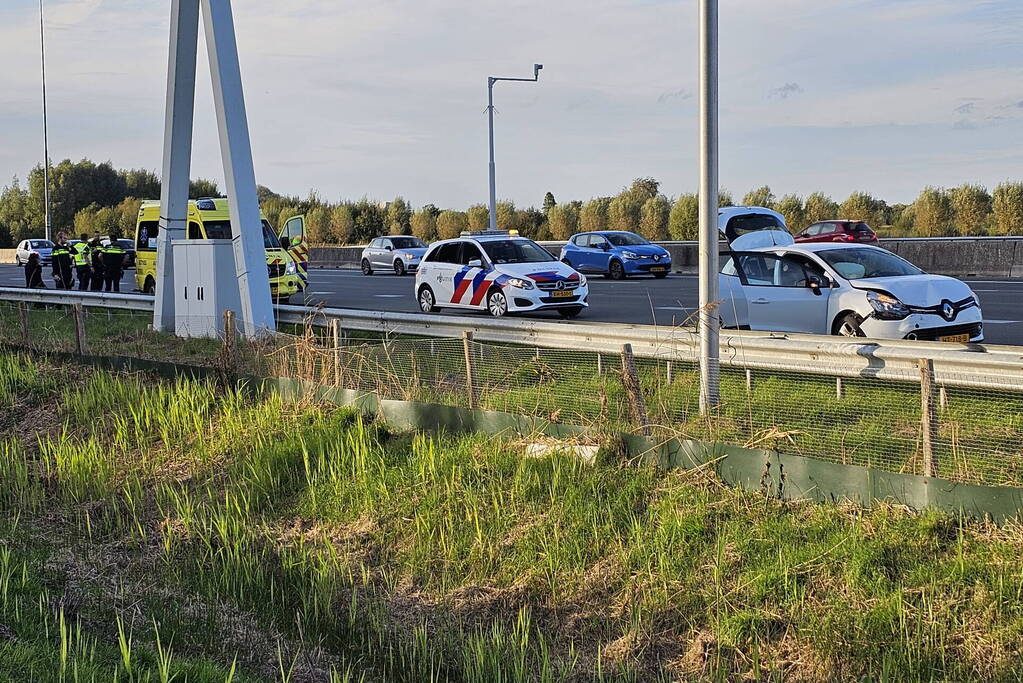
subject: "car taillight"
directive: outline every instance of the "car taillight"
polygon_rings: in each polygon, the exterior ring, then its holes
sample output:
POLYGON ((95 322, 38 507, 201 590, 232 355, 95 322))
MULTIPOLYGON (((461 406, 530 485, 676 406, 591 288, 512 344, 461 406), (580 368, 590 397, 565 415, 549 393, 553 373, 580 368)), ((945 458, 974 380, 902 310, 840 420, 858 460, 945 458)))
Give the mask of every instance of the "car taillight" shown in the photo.
POLYGON ((853 241, 856 239, 853 235, 846 233, 841 234, 841 239, 848 242, 853 241))

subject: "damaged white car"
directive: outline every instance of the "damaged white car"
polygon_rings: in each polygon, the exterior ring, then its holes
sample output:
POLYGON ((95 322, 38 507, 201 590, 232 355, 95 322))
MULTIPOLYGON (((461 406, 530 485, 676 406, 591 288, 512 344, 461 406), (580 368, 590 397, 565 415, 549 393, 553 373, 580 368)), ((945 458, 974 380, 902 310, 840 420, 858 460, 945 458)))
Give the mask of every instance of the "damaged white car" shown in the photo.
POLYGON ((722 326, 745 329, 892 339, 910 339, 965 343, 983 341, 983 319, 979 299, 967 284, 955 278, 925 273, 909 262, 880 247, 859 244, 815 243, 795 243, 780 214, 760 207, 730 207, 721 211, 720 225, 730 243, 730 252, 724 255, 719 276, 722 326))

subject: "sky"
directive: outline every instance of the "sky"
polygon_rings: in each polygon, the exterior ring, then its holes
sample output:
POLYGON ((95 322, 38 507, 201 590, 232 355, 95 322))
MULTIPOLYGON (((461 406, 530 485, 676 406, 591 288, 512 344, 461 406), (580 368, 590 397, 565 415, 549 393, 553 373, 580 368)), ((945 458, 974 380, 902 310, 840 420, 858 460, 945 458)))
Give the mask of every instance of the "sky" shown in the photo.
MULTIPOLYGON (((486 76, 529 77, 534 61, 545 64, 538 83, 499 83, 495 86, 497 195, 521 206, 540 205, 547 190, 561 201, 614 194, 636 177, 653 176, 668 196, 695 190, 697 182, 697 0, 234 0, 235 20, 257 181, 281 193, 304 195, 314 189, 324 199, 403 196, 414 204, 458 208, 487 201, 486 76)), ((1008 0, 720 0, 720 184, 739 196, 752 187, 768 183, 777 195, 823 191, 840 200, 853 191, 867 191, 890 202, 910 202, 925 185, 987 184, 1023 177, 1023 1, 1008 0)), ((170 3, 163 0, 45 0, 50 157, 110 161, 117 167, 161 169, 170 3)), ((36 0, 3 0, 0 14, 0 186, 42 160, 38 8, 36 0)), ((223 177, 204 43, 200 37, 192 177, 223 177)))

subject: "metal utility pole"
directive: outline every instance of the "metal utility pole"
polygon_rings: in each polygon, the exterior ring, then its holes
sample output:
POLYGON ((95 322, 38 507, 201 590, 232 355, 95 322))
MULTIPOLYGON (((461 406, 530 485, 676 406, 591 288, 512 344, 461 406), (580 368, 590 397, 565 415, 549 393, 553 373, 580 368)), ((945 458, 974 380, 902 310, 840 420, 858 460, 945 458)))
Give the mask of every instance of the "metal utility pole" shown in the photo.
POLYGON ((199 15, 201 6, 208 52, 233 234, 234 259, 241 304, 240 320, 245 336, 252 337, 275 329, 261 219, 259 209, 230 0, 172 0, 160 221, 157 250, 159 283, 157 288, 153 326, 162 332, 175 330, 176 298, 171 242, 184 237, 187 221, 189 179, 194 107, 194 94, 199 15))
POLYGON ((700 178, 699 195, 699 316, 700 352, 700 408, 703 415, 714 409, 720 402, 719 315, 717 309, 719 296, 718 277, 719 264, 718 197, 718 5, 717 0, 699 0, 699 38, 700 52, 699 97, 700 102, 699 145, 700 178))
POLYGON ((52 240, 52 234, 49 193, 49 164, 46 86, 45 53, 44 26, 43 0, 39 0, 40 34, 41 57, 42 91, 43 136, 44 148, 44 208, 45 236, 46 240, 52 240))
POLYGON ((496 230, 496 181, 494 147, 494 120, 493 87, 496 82, 501 81, 532 82, 538 82, 538 72, 543 68, 543 64, 534 64, 534 78, 528 78, 488 77, 488 107, 489 129, 489 225, 491 230, 496 230))

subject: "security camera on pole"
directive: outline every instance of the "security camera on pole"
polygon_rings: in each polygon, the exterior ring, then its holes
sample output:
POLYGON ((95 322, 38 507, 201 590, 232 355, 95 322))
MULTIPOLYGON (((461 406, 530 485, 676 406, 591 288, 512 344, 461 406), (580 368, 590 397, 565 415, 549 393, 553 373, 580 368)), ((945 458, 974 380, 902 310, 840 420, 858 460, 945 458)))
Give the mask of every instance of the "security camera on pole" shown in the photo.
POLYGON ((493 87, 496 82, 501 81, 530 82, 537 82, 539 71, 543 68, 543 64, 534 64, 534 78, 488 77, 488 106, 489 128, 489 222, 490 230, 496 230, 496 183, 494 149, 494 120, 493 87))

